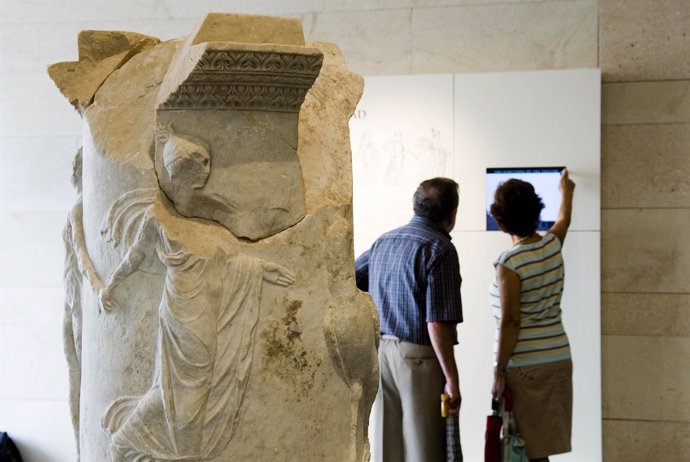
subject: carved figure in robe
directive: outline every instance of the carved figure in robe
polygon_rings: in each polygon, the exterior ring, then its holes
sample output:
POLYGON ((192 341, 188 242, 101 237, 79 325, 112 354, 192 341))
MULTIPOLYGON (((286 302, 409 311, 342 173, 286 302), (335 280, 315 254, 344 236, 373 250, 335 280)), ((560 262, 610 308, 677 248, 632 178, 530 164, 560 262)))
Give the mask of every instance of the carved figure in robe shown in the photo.
MULTIPOLYGON (((106 410, 102 425, 110 435, 113 461, 126 460, 144 461, 209 459, 219 455, 231 440, 236 427, 252 361, 263 281, 286 287, 294 282, 294 275, 281 265, 242 254, 238 242, 231 233, 217 224, 183 217, 177 213, 173 204, 157 189, 132 190, 115 202, 108 216, 105 233, 118 247, 124 244, 125 254, 100 295, 101 304, 108 310, 118 302, 114 288, 153 258, 158 258, 165 268, 165 278, 160 301, 156 369, 152 386, 143 396, 128 396, 117 399, 106 410)), ((202 187, 210 173, 211 156, 207 146, 195 138, 168 132, 165 136, 165 166, 172 181, 181 183, 176 187, 202 187)))
POLYGON ((83 226, 82 189, 82 149, 80 148, 74 158, 71 182, 79 195, 75 204, 68 215, 68 219, 63 232, 63 240, 65 245, 66 255, 64 265, 65 297, 64 305, 63 334, 64 350, 68 365, 69 391, 69 401, 70 413, 76 441, 77 451, 79 447, 79 417, 81 378, 82 298, 82 286, 85 277, 94 293, 99 293, 105 287, 97 274, 86 248, 83 226))

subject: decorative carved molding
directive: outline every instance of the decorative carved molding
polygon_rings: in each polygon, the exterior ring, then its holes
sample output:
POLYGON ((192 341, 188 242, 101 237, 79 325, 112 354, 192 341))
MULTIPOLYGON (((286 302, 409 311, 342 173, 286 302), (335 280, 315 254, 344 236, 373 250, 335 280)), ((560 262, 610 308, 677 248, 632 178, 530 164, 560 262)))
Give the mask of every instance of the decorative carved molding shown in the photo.
POLYGON ((223 109, 289 112, 298 112, 306 94, 318 76, 323 60, 322 54, 307 54, 249 51, 208 50, 200 59, 189 77, 169 97, 159 108, 160 110, 195 109, 223 109))

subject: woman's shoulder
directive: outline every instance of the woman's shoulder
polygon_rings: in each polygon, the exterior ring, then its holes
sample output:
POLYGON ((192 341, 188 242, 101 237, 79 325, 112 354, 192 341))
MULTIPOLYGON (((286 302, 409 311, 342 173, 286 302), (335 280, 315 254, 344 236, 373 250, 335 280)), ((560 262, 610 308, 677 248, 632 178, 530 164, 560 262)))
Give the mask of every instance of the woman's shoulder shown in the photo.
POLYGON ((538 260, 543 258, 543 251, 551 252, 560 250, 560 242, 556 236, 550 233, 546 233, 539 241, 527 244, 519 245, 503 251, 496 260, 495 265, 500 264, 512 269, 519 267, 532 260, 538 260))
POLYGON ((494 263, 494 266, 500 265, 508 267, 510 269, 514 270, 516 265, 515 266, 516 257, 519 253, 519 248, 511 248, 506 250, 502 251, 494 263))
POLYGON ((559 237, 549 231, 544 234, 544 235, 542 239, 544 247, 549 246, 556 246, 559 250, 562 246, 561 242, 559 238, 559 237))

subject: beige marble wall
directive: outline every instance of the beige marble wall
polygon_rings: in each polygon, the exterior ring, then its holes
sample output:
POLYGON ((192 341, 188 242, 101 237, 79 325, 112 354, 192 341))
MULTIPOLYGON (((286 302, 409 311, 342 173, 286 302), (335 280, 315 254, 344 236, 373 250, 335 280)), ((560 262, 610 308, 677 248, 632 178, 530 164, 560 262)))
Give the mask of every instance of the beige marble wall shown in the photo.
POLYGON ((219 11, 300 16, 308 38, 338 42, 353 70, 366 75, 594 67, 598 65, 604 70, 603 106, 602 213, 604 452, 606 462, 690 460, 688 344, 690 340, 689 240, 690 106, 690 2, 686 0, 269 0, 38 0, 29 2, 0 1, 0 250, 4 259, 0 276, 0 349, 8 359, 0 365, 0 428, 15 433, 27 462, 74 460, 66 403, 66 382, 59 337, 62 252, 59 237, 65 213, 75 198, 67 180, 81 130, 79 117, 66 106, 44 70, 48 63, 76 59, 75 36, 80 29, 114 29, 138 31, 167 39, 186 34, 205 12, 219 11), (30 369, 21 365, 39 363, 50 366, 30 369))
POLYGON ((690 460, 690 370, 687 366, 690 353, 690 233, 690 3, 685 0, 600 0, 600 32, 599 57, 604 76, 602 118, 602 341, 604 458, 605 462, 670 461, 690 460))

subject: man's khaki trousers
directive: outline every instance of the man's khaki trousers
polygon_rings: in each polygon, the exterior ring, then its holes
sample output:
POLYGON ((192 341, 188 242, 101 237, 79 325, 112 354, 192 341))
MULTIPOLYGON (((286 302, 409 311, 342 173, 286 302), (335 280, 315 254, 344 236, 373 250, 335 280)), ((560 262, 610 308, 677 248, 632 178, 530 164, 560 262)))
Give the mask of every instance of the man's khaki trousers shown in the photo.
POLYGON ((440 412, 440 397, 444 389, 445 381, 442 370, 432 347, 404 342, 389 336, 383 336, 379 349, 380 379, 379 388, 373 407, 374 416, 373 431, 373 462, 441 462, 446 460, 445 449, 445 427, 440 412))

